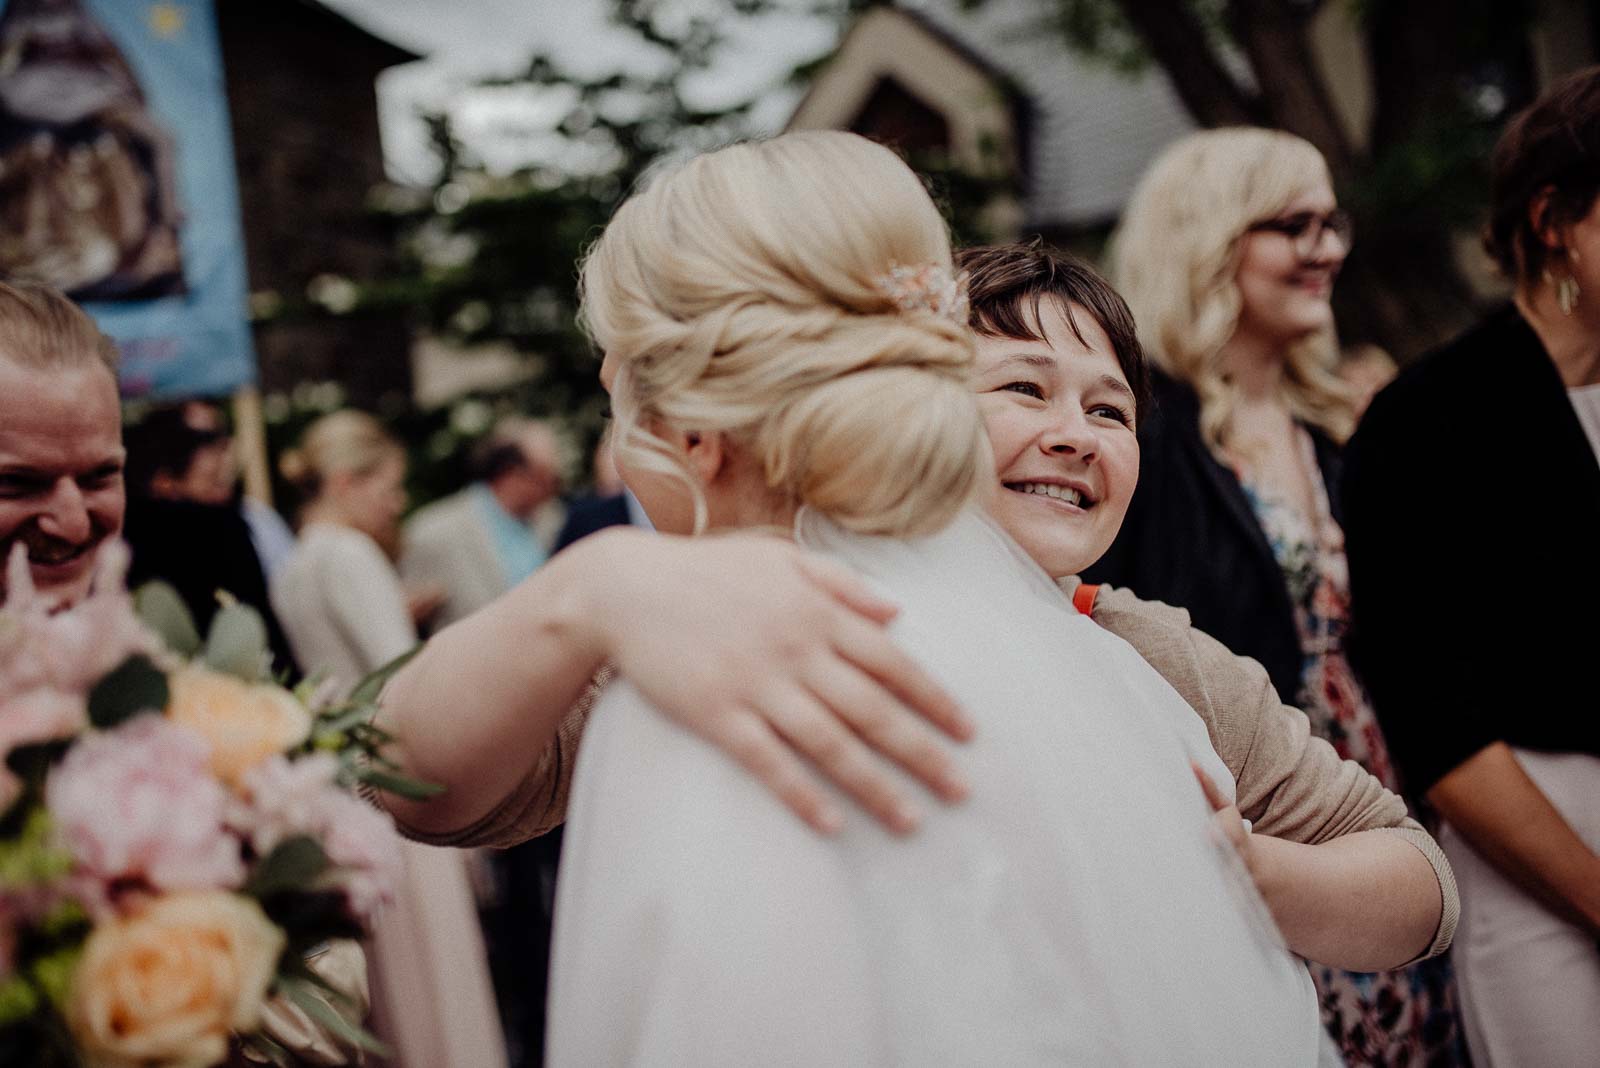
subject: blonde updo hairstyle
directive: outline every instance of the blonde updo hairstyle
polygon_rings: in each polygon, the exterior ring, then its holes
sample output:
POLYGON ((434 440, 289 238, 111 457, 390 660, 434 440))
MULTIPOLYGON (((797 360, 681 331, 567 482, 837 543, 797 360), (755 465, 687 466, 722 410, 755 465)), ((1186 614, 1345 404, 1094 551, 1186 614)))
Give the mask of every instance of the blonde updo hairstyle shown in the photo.
MULTIPOLYGON (((1238 328, 1243 300, 1236 279, 1243 239, 1252 224, 1279 215, 1311 186, 1331 180, 1323 157, 1311 143, 1282 131, 1245 127, 1200 131, 1177 141, 1158 157, 1138 183, 1111 241, 1111 279, 1131 307, 1145 349, 1160 368, 1195 389, 1199 399, 1202 437, 1214 451, 1226 448, 1237 394, 1223 376, 1223 350, 1238 328)), ((1342 441, 1353 431, 1355 412, 1352 392, 1336 374, 1338 343, 1331 327, 1294 343, 1285 354, 1284 394, 1290 410, 1299 419, 1342 441)))
POLYGON ((694 504, 697 530, 707 525, 705 501, 679 453, 645 427, 654 420, 682 431, 722 432, 749 456, 772 492, 788 504, 812 506, 846 528, 873 535, 910 536, 937 531, 969 500, 990 463, 987 440, 968 382, 974 359, 974 343, 961 315, 901 310, 877 282, 897 266, 952 268, 947 229, 917 177, 889 150, 853 134, 816 130, 727 147, 691 160, 624 203, 582 264, 582 316, 591 335, 617 368, 612 388, 617 421, 616 450, 624 466, 662 471, 682 481, 694 504))
POLYGON ((300 495, 303 502, 310 502, 321 494, 329 477, 335 473, 370 474, 391 459, 404 458, 404 448, 374 416, 364 412, 347 409, 321 416, 306 429, 298 446, 285 451, 278 460, 280 473, 300 495))

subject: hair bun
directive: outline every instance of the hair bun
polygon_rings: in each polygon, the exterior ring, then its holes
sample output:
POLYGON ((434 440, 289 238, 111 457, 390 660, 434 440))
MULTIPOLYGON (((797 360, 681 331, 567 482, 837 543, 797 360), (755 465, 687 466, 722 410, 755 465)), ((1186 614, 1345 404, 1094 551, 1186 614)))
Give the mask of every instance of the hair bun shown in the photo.
POLYGON ((675 473, 695 505, 697 528, 706 521, 705 496, 672 448, 640 423, 727 433, 789 505, 809 505, 857 532, 892 536, 926 534, 950 521, 981 482, 988 464, 985 434, 969 384, 975 346, 960 306, 961 288, 952 270, 947 229, 917 176, 887 147, 838 131, 800 131, 760 143, 734 145, 697 158, 628 199, 591 249, 582 268, 583 322, 615 368, 614 388, 622 423, 616 451, 627 464, 675 473))
POLYGON ((848 529, 871 535, 914 536, 929 534, 945 526, 974 495, 984 471, 992 469, 986 432, 966 378, 970 365, 970 344, 964 337, 937 339, 938 331, 907 326, 906 333, 922 335, 920 345, 902 347, 884 359, 823 383, 791 391, 755 430, 754 443, 770 485, 802 504, 815 508, 848 529))

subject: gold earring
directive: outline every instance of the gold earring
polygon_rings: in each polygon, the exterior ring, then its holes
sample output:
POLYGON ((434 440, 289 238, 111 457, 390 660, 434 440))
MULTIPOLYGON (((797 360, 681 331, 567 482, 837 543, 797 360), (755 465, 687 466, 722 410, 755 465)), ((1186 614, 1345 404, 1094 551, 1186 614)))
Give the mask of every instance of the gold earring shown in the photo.
POLYGON ((1558 305, 1564 315, 1571 316, 1576 308, 1580 295, 1580 289, 1573 275, 1567 274, 1562 277, 1557 284, 1557 297, 1558 305))

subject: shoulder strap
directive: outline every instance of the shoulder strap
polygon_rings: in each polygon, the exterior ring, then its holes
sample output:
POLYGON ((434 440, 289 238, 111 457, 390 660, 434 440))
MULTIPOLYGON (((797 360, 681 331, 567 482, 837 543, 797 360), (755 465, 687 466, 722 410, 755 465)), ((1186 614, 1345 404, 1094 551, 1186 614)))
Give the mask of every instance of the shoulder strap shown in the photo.
POLYGON ((1092 618, 1095 604, 1100 587, 1100 584, 1080 584, 1074 592, 1072 600, 1075 608, 1083 615, 1092 618))

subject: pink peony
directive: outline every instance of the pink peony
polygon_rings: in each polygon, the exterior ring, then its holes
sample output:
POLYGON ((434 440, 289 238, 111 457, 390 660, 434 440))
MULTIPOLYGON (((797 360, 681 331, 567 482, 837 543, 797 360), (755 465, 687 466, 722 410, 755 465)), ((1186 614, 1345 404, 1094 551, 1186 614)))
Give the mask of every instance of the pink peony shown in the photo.
POLYGON ((239 840, 224 827, 229 793, 210 773, 207 742, 198 733, 156 715, 142 715, 112 730, 84 735, 48 777, 45 802, 53 817, 58 842, 75 857, 81 874, 103 888, 118 879, 142 879, 161 890, 236 888, 245 876, 239 840))
POLYGON ((249 801, 235 803, 231 823, 247 835, 254 848, 263 855, 289 836, 307 835, 319 841, 336 869, 332 880, 346 892, 352 914, 367 923, 383 905, 390 903, 401 863, 398 837, 388 817, 335 784, 338 762, 329 754, 317 753, 292 761, 280 756, 269 757, 246 774, 243 785, 249 801))

